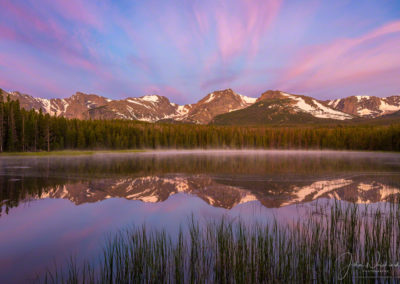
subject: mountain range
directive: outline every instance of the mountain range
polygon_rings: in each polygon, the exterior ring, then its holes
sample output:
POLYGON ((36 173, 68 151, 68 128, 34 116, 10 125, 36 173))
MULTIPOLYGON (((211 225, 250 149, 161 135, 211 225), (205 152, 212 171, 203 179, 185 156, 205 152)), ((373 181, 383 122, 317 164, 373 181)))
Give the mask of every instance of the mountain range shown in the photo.
POLYGON ((350 121, 355 118, 368 119, 389 116, 399 117, 400 113, 400 96, 394 96, 383 98, 372 96, 352 96, 340 99, 323 101, 308 96, 291 94, 276 90, 265 91, 259 98, 248 97, 237 93, 230 89, 215 91, 207 95, 196 103, 183 105, 172 103, 167 97, 156 95, 147 95, 140 97, 130 97, 119 100, 114 100, 93 94, 87 94, 78 92, 70 97, 62 99, 57 98, 53 99, 36 98, 32 96, 15 91, 9 92, 0 89, 0 95, 5 99, 9 96, 11 100, 19 100, 21 107, 28 110, 32 109, 39 110, 47 114, 69 118, 86 119, 117 119, 134 120, 150 122, 179 122, 201 124, 266 124, 270 123, 281 124, 297 122, 306 123, 313 123, 335 121, 350 121))
POLYGON ((40 194, 31 196, 35 199, 42 198, 62 198, 67 199, 77 205, 95 202, 110 198, 125 198, 131 200, 138 200, 152 203, 165 201, 174 194, 183 193, 197 196, 212 206, 230 209, 237 205, 253 201, 258 201, 267 208, 275 208, 295 204, 309 202, 321 198, 335 199, 359 203, 373 203, 391 200, 400 196, 400 189, 384 181, 376 180, 376 177, 363 176, 359 177, 318 180, 310 182, 292 182, 284 183, 264 182, 258 185, 253 182, 240 183, 234 182, 229 183, 217 182, 212 177, 205 175, 195 175, 193 176, 149 176, 132 178, 110 179, 99 179, 56 186, 47 190, 40 190, 40 194))

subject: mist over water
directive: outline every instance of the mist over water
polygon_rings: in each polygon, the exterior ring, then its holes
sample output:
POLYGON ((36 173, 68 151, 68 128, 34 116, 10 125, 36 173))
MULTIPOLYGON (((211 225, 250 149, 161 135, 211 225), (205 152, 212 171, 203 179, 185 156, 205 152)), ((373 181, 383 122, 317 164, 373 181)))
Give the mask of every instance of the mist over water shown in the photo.
POLYGON ((301 218, 318 203, 333 199, 361 204, 381 204, 400 194, 400 155, 392 153, 317 151, 244 151, 196 150, 192 151, 162 151, 127 154, 97 154, 89 156, 59 157, 6 157, 0 159, 0 279, 15 283, 27 281, 44 270, 55 261, 63 263, 71 254, 79 252, 80 257, 94 257, 99 253, 106 235, 128 226, 145 224, 154 228, 164 228, 173 234, 192 215, 200 220, 214 220, 222 216, 253 222, 265 222, 277 216, 282 222, 291 222, 295 218, 301 218))

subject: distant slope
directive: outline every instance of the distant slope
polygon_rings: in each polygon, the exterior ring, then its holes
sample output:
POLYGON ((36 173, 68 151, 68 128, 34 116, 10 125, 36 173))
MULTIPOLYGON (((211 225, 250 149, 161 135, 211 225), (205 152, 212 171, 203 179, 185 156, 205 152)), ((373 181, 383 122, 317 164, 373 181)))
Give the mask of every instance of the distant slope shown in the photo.
POLYGON ((362 117, 373 118, 393 113, 393 112, 400 111, 400 96, 392 96, 384 98, 373 96, 351 96, 345 98, 327 101, 328 105, 333 108, 352 115, 362 117))
POLYGON ((327 106, 322 102, 316 100, 310 97, 289 94, 279 91, 267 91, 258 99, 256 103, 246 108, 236 111, 219 115, 214 118, 211 123, 221 125, 227 125, 278 124, 304 124, 339 121, 352 119, 352 116, 333 109, 327 106))
POLYGON ((214 117, 220 114, 227 113, 240 109, 246 108, 254 103, 257 99, 244 96, 236 93, 231 89, 225 89, 227 90, 216 91, 209 94, 195 104, 193 104, 185 120, 188 122, 192 122, 200 124, 206 124, 210 122, 214 117))
POLYGON ((382 118, 396 118, 400 119, 400 110, 386 115, 383 115, 382 118))
POLYGON ((164 119, 173 119, 179 121, 185 119, 192 105, 180 106, 170 102, 168 98, 156 95, 148 95, 140 97, 131 97, 120 100, 114 100, 93 94, 88 94, 77 92, 70 97, 63 99, 50 99, 36 98, 29 95, 16 92, 7 92, 0 89, 0 95, 5 99, 9 96, 11 100, 19 100, 21 107, 28 110, 33 109, 38 110, 42 109, 43 113, 45 113, 56 116, 62 116, 67 118, 90 119, 118 119, 137 120, 150 122, 154 122, 164 119))
POLYGON ((212 120, 216 115, 247 107, 256 101, 256 98, 247 97, 236 93, 230 89, 216 91, 209 94, 195 104, 179 105, 170 102, 167 97, 156 95, 149 95, 138 97, 131 97, 120 100, 113 100, 93 94, 86 94, 79 92, 68 98, 62 99, 50 99, 36 98, 26 94, 22 94, 18 92, 6 92, 1 89, 1 94, 5 100, 9 95, 11 100, 19 100, 21 107, 28 110, 33 109, 40 110, 51 115, 82 119, 118 119, 135 120, 151 122, 164 121, 169 121, 202 124, 206 124, 212 120))
POLYGON ((154 122, 163 119, 178 118, 183 114, 178 110, 180 110, 177 105, 170 102, 169 99, 163 96, 153 95, 149 95, 136 98, 131 97, 121 100, 112 100, 105 105, 100 107, 89 109, 89 115, 91 119, 120 119, 137 120, 150 122, 154 122))
POLYGON ((231 89, 219 90, 208 94, 196 103, 183 105, 172 103, 167 97, 158 95, 147 95, 139 97, 129 97, 125 99, 114 100, 94 94, 86 94, 78 91, 70 97, 62 99, 50 99, 38 98, 18 92, 6 92, 0 88, 0 94, 5 100, 8 96, 12 100, 19 100, 21 106, 27 110, 34 109, 55 116, 62 116, 67 118, 108 120, 113 119, 134 120, 150 122, 205 124, 211 123, 216 124, 299 124, 340 122, 345 123, 389 123, 399 118, 396 113, 400 111, 400 96, 394 96, 383 98, 368 96, 354 96, 342 99, 322 101, 307 96, 290 94, 280 91, 266 91, 258 99, 244 96, 235 92, 231 89))

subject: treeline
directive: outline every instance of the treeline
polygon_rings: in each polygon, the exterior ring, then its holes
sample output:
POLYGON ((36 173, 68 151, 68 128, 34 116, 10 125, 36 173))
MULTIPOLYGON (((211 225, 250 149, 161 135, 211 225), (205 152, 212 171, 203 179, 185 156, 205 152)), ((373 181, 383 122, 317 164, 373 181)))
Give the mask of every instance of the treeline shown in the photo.
POLYGON ((186 149, 198 148, 207 149, 219 148, 250 149, 323 149, 400 151, 400 122, 389 125, 355 125, 278 127, 256 126, 221 126, 178 124, 154 124, 134 121, 114 120, 88 120, 68 119, 61 117, 52 117, 39 111, 21 109, 18 101, 4 101, 0 95, 0 151, 47 151, 69 149, 165 149, 169 148, 186 149))

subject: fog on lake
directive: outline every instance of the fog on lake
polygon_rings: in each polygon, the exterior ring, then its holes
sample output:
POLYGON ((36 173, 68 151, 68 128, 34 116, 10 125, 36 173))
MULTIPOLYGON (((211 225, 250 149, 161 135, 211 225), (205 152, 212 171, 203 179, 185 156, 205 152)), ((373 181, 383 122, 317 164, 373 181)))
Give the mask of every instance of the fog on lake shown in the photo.
POLYGON ((7 282, 22 282, 31 280, 55 261, 60 262, 77 252, 83 257, 94 257, 106 235, 128 226, 145 224, 151 227, 162 228, 174 233, 191 215, 203 220, 212 220, 222 216, 241 219, 247 222, 266 222, 275 216, 284 222, 290 222, 310 211, 317 202, 328 202, 333 199, 343 202, 354 202, 362 205, 383 203, 400 194, 400 155, 391 153, 340 152, 326 151, 167 151, 124 154, 98 154, 87 156, 55 157, 0 157, 0 278, 7 282))

